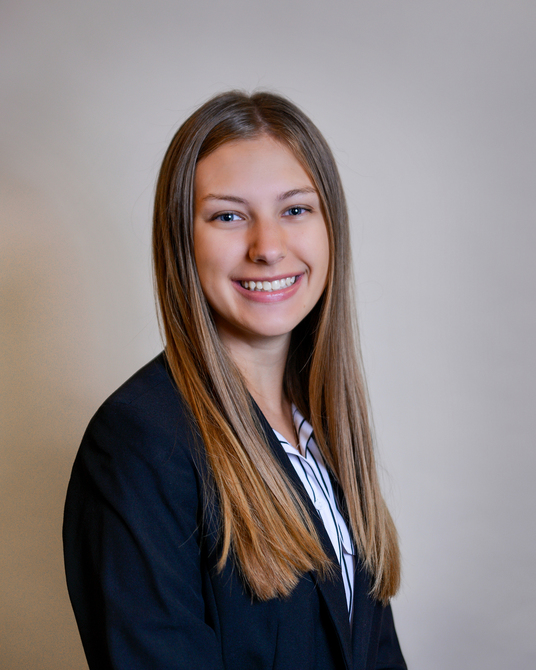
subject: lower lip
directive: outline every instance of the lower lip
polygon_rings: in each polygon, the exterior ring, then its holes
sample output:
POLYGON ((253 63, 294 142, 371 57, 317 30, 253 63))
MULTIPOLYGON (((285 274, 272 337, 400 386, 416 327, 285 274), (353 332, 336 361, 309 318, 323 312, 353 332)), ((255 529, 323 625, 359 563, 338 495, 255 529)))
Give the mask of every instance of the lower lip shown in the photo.
POLYGON ((256 302, 269 304, 286 300, 294 295, 298 289, 303 275, 298 275, 295 281, 291 286, 281 289, 270 291, 261 291, 245 289, 240 282, 235 281, 233 283, 238 292, 248 299, 256 302))

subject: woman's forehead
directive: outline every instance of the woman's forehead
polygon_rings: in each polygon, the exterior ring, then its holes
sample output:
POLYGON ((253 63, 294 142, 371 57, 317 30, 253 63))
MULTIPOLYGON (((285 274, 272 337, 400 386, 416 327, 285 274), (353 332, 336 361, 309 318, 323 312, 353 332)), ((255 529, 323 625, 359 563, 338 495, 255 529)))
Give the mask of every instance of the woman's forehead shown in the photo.
POLYGON ((316 191, 314 184, 306 171, 290 149, 282 143, 266 135, 255 138, 236 140, 225 143, 198 163, 195 178, 196 192, 203 192, 203 198, 214 190, 222 193, 229 189, 244 191, 262 187, 283 193, 292 189, 316 191))

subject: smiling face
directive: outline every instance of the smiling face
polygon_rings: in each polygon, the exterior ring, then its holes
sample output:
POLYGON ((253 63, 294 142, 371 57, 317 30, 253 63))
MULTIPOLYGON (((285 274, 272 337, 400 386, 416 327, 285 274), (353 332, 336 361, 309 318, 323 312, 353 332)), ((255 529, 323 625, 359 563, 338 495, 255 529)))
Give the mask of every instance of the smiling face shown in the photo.
POLYGON ((229 345, 238 340, 252 342, 267 338, 278 338, 287 343, 292 330, 311 310, 319 299, 326 285, 329 262, 329 241, 317 191, 301 164, 283 144, 263 134, 256 139, 227 142, 198 163, 195 179, 194 254, 202 289, 213 311, 220 338, 229 345))

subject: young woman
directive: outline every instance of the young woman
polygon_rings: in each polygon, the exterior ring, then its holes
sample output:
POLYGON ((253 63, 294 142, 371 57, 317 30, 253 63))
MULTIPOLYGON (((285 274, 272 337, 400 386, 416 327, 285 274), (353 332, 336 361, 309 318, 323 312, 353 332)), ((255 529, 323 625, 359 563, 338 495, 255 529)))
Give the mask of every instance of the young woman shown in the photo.
POLYGON ((268 93, 228 92, 209 100, 182 125, 166 153, 157 185, 153 237, 154 264, 165 351, 136 374, 106 401, 89 424, 75 463, 67 496, 64 529, 67 581, 90 669, 304 670, 405 668, 388 603, 399 585, 399 557, 396 532, 378 486, 364 381, 358 353, 352 300, 348 218, 341 183, 333 157, 323 137, 309 119, 287 99, 268 93))

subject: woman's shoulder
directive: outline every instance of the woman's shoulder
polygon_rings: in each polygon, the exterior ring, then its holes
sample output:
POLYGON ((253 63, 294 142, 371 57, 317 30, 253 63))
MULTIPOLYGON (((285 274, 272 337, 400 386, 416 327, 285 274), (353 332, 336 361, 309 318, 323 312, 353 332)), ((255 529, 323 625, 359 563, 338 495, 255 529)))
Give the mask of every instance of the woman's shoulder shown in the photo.
POLYGON ((105 454, 119 461, 136 458, 152 462, 172 460, 182 454, 191 458, 194 450, 198 451, 199 441, 193 418, 174 382, 162 353, 144 366, 134 374, 104 401, 91 420, 86 430, 80 452, 105 454))
POLYGON ((121 404, 134 405, 142 408, 157 400, 161 402, 165 399, 168 404, 182 404, 182 399, 174 383, 166 361, 164 352, 161 353, 138 370, 104 401, 103 406, 110 404, 121 404))

